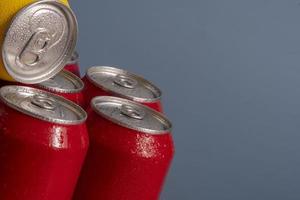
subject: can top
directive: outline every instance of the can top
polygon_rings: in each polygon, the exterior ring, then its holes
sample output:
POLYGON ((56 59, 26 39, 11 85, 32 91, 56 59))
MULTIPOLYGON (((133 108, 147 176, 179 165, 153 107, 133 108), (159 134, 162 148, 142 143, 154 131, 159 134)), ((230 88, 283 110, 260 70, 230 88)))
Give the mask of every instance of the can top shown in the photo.
POLYGON ((74 51, 71 57, 67 63, 66 62, 67 65, 78 64, 79 62, 79 55, 77 51, 74 51))
POLYGON ((81 124, 86 120, 87 116, 86 112, 79 106, 72 102, 66 99, 48 92, 41 90, 29 87, 21 86, 5 86, 0 89, 0 98, 6 105, 27 115, 46 121, 54 123, 68 125, 81 124))
POLYGON ((58 73, 65 65, 71 57, 76 45, 78 25, 74 14, 71 9, 58 1, 48 0, 40 0, 42 1, 37 1, 22 9, 15 15, 6 33, 2 49, 2 57, 6 70, 13 79, 20 82, 30 84, 39 83, 48 79, 58 73))
POLYGON ((172 126, 171 122, 165 117, 160 113, 148 107, 132 101, 125 99, 116 97, 108 96, 99 96, 92 99, 91 104, 92 109, 97 113, 107 119, 111 121, 124 127, 145 133, 157 135, 158 134, 165 134, 170 133, 172 126))
POLYGON ((38 87, 46 89, 54 92, 63 93, 77 93, 83 90, 84 86, 84 84, 82 80, 78 77, 72 73, 65 70, 63 70, 55 76, 37 85, 38 87))
POLYGON ((124 70, 113 67, 105 66, 96 66, 88 69, 87 73, 87 77, 92 83, 106 91, 110 92, 118 96, 128 99, 143 103, 144 102, 156 102, 160 100, 162 94, 159 88, 150 82, 141 77, 137 75, 124 70))

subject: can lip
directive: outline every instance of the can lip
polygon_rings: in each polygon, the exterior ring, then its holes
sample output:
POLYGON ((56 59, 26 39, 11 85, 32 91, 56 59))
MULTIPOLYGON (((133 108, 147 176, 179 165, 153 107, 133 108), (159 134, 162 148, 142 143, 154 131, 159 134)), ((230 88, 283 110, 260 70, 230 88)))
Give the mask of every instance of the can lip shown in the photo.
POLYGON ((147 134, 155 135, 159 135, 170 134, 172 130, 172 123, 168 120, 166 116, 149 107, 136 102, 130 100, 117 97, 109 96, 100 96, 94 97, 91 101, 91 109, 104 118, 114 123, 126 128, 130 129, 147 134), (148 117, 148 121, 150 119, 150 121, 143 123, 148 126, 152 123, 153 127, 155 123, 160 123, 161 128, 156 127, 156 128, 143 127, 142 124, 138 124, 138 118, 134 119, 131 123, 129 120, 124 120, 120 119, 120 117, 122 111, 121 111, 123 106, 129 106, 137 108, 143 112, 145 117, 148 117), (104 112, 100 111, 99 104, 110 104, 116 107, 111 108, 114 109, 115 113, 120 113, 118 116, 119 120, 114 116, 104 112), (150 114, 152 118, 149 119, 150 114), (135 121, 137 123, 134 125, 135 121), (153 121, 157 120, 157 122, 153 121))
POLYGON ((77 125, 81 124, 85 122, 87 118, 87 113, 78 105, 73 102, 62 97, 58 95, 42 90, 26 86, 10 85, 8 86, 4 86, 0 88, 0 98, 3 103, 12 108, 22 113, 38 119, 52 123, 64 125, 77 125), (6 94, 10 92, 10 91, 21 92, 26 92, 30 94, 33 96, 37 94, 59 101, 61 107, 62 106, 63 106, 70 111, 77 114, 76 115, 80 118, 75 120, 74 119, 70 120, 65 119, 53 118, 44 115, 40 113, 41 114, 31 112, 20 106, 18 106, 16 102, 10 101, 6 98, 3 96, 6 94))
MULTIPOLYGON (((2 55, 4 66, 8 74, 15 80, 22 83, 29 84, 34 84, 42 82, 52 77, 61 71, 64 67, 67 62, 71 57, 76 45, 77 40, 78 28, 78 23, 75 15, 73 11, 68 7, 58 1, 48 0, 41 0, 32 3, 19 10, 13 18, 12 17, 11 23, 5 34, 6 35, 2 46, 2 55), (15 34, 11 34, 13 27, 15 27, 19 19, 22 19, 23 15, 27 12, 36 7, 41 5, 52 6, 58 9, 65 18, 67 22, 67 26, 69 30, 66 42, 62 48, 63 49, 61 55, 59 55, 55 61, 50 62, 49 66, 44 68, 44 70, 29 70, 33 72, 31 73, 25 72, 21 70, 20 71, 21 67, 17 67, 17 60, 16 62, 17 55, 13 55, 15 53, 10 51, 13 49, 9 49, 8 44, 12 39, 7 37, 11 35, 15 37, 15 34)), ((44 63, 37 66, 39 67, 44 65, 44 63)), ((13 47, 15 51, 17 47, 13 47)), ((54 47, 56 44, 54 42, 54 47)))
POLYGON ((155 103, 161 100, 162 94, 161 90, 151 82, 147 80, 141 76, 122 69, 116 67, 110 66, 91 66, 87 71, 86 76, 88 80, 96 86, 116 96, 121 97, 141 103, 155 103), (146 97, 144 98, 131 95, 123 93, 117 92, 99 83, 90 76, 94 73, 99 73, 101 72, 111 72, 116 74, 117 75, 125 75, 130 77, 138 81, 144 85, 147 89, 154 93, 155 93, 155 97, 150 98, 146 97))
POLYGON ((79 62, 79 53, 75 50, 72 54, 71 59, 70 57, 69 61, 67 61, 66 65, 78 64, 79 62))
POLYGON ((47 85, 47 81, 45 81, 41 83, 37 84, 38 87, 44 89, 54 92, 69 94, 77 93, 81 92, 84 88, 84 82, 78 77, 72 73, 66 70, 63 70, 56 75, 57 76, 59 76, 60 75, 66 79, 67 79, 71 82, 76 86, 76 88, 68 89, 62 88, 64 87, 54 87, 50 85, 47 85))

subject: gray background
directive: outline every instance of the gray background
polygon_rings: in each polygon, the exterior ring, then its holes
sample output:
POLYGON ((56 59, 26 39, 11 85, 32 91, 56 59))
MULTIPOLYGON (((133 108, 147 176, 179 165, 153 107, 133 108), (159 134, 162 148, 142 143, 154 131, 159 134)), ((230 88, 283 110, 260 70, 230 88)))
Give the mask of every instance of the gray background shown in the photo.
POLYGON ((174 136, 177 148, 176 156, 161 199, 174 200, 192 199, 217 200, 281 200, 300 199, 300 18, 300 0, 147 0, 73 0, 71 2, 79 20, 80 32, 78 48, 81 56, 81 64, 83 68, 94 65, 116 65, 145 76, 161 87, 164 92, 165 111, 174 124, 174 136))

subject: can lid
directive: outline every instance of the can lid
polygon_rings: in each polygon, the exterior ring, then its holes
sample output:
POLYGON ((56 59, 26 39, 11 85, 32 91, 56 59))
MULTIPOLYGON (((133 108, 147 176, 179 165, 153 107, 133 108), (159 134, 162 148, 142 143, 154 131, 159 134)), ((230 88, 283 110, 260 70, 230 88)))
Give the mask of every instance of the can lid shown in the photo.
POLYGON ((55 76, 37 85, 38 87, 46 89, 54 92, 65 93, 77 93, 83 90, 84 86, 84 84, 82 80, 78 77, 72 73, 65 70, 63 70, 55 76))
POLYGON ((86 120, 87 116, 86 112, 79 106, 72 102, 64 98, 45 91, 29 87, 21 86, 5 86, 0 89, 0 99, 7 105, 12 108, 30 116, 46 121, 59 124, 63 124, 67 125, 78 124, 82 123, 86 120))
POLYGON ((137 75, 124 70, 113 67, 105 66, 96 66, 88 69, 87 73, 87 77, 92 83, 101 88, 116 95, 121 97, 139 102, 156 102, 161 99, 162 94, 159 88, 150 82, 141 77, 137 75))
POLYGON ((77 51, 74 51, 71 57, 67 63, 67 65, 70 65, 79 63, 79 55, 77 51))
POLYGON ((163 134, 170 133, 172 126, 171 122, 165 117, 160 113, 148 107, 132 101, 125 99, 116 97, 106 96, 99 96, 92 99, 91 104, 92 109, 100 115, 107 119, 124 127, 135 130, 145 133, 152 134, 163 134))
POLYGON ((75 15, 70 8, 57 1, 49 0, 42 0, 31 4, 18 12, 12 21, 9 28, 6 33, 2 49, 2 57, 7 72, 17 81, 29 84, 39 83, 48 79, 58 73, 65 65, 70 58, 75 48, 77 37, 77 31, 78 27, 75 15))

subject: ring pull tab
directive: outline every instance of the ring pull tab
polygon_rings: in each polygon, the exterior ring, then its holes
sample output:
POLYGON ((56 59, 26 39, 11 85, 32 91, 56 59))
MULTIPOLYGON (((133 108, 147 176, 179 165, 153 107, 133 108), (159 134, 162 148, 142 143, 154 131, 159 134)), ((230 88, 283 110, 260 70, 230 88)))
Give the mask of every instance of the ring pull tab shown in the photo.
POLYGON ((28 42, 25 45, 21 52, 16 58, 16 62, 22 66, 29 67, 33 67, 39 63, 43 58, 47 52, 50 47, 51 49, 51 43, 52 43, 51 39, 52 37, 51 36, 46 29, 38 29, 30 38, 28 42))
POLYGON ((32 97, 31 103, 36 106, 42 109, 54 111, 56 107, 55 103, 52 99, 48 98, 45 96, 40 95, 36 95, 32 97))
POLYGON ((135 108, 132 106, 126 105, 122 105, 121 108, 121 114, 122 114, 128 117, 139 120, 143 120, 145 116, 145 112, 143 110, 135 108))
POLYGON ((135 80, 127 76, 123 75, 117 75, 116 77, 115 75, 113 82, 118 85, 122 87, 124 87, 129 89, 133 89, 137 86, 138 82, 135 80))

